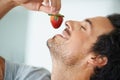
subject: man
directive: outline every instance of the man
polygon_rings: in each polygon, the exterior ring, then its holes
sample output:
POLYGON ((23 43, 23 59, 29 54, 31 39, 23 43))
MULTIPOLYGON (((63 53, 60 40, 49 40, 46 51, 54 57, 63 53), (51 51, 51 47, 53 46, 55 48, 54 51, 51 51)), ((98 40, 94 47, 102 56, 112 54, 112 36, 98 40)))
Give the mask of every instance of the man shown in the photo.
MULTIPOLYGON (((0 58, 0 80, 50 80, 50 72, 43 68, 30 67, 30 66, 18 64, 12 63, 8 61, 1 57, 0 58)), ((18 6, 22 6, 26 8, 31 10, 42 11, 48 14, 50 13, 51 14, 55 14, 59 13, 61 6, 61 0, 0 0, 0 19, 9 11, 15 7, 18 6)))
POLYGON ((120 80, 120 36, 120 14, 116 14, 106 17, 97 17, 85 19, 84 21, 74 21, 70 20, 66 22, 66 28, 63 32, 62 35, 60 34, 54 36, 53 38, 49 39, 47 43, 50 51, 51 53, 53 65, 52 64, 52 69, 51 80, 120 80))
MULTIPOLYGON (((51 54, 52 60, 52 69, 51 80, 120 80, 120 71, 119 73, 120 67, 120 43, 120 29, 119 31, 120 25, 120 15, 118 14, 114 14, 116 15, 111 15, 107 17, 97 17, 85 19, 84 21, 74 21, 70 20, 66 22, 66 27, 62 34, 58 34, 56 35, 52 38, 47 41, 47 44, 51 54)), ((33 75, 29 75, 30 78, 33 75)), ((2 59, 3 63, 5 62, 2 59)), ((25 80, 26 80, 26 78, 22 79, 25 80)), ((35 71, 34 69, 33 72, 35 71)))

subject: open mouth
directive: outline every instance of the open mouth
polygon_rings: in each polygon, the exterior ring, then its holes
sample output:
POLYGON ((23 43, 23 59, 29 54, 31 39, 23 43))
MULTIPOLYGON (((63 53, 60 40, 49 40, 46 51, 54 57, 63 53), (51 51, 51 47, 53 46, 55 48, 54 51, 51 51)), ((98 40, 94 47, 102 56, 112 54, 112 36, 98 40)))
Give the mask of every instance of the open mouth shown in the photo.
POLYGON ((66 39, 69 39, 70 35, 71 35, 69 29, 67 28, 65 28, 62 33, 62 37, 66 39))
POLYGON ((64 29, 61 34, 56 34, 53 38, 54 40, 54 38, 59 36, 60 37, 67 40, 70 38, 71 34, 69 28, 68 27, 64 29))

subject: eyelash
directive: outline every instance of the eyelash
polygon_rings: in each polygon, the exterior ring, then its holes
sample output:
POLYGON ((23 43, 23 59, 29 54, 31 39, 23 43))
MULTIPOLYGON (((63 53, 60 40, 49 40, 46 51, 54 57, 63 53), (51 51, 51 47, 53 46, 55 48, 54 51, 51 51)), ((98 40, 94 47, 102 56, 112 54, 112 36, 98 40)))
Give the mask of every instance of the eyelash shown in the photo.
POLYGON ((79 27, 85 30, 87 29, 83 26, 79 27))

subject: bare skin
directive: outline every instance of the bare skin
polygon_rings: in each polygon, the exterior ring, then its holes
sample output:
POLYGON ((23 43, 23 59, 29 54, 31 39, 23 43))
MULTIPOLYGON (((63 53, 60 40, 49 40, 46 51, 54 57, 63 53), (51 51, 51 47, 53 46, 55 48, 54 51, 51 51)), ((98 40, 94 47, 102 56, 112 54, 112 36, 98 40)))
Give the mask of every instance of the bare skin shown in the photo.
MULTIPOLYGON (((2 17, 4 16, 12 9, 18 6, 22 6, 30 10, 40 11, 44 12, 48 14, 51 13, 51 14, 55 14, 59 13, 61 6, 61 0, 0 0, 0 19, 4 18, 2 17)), ((0 58, 0 80, 3 80, 4 78, 5 64, 5 62, 3 58, 1 56, 0 58)))
MULTIPOLYGON (((107 18, 103 17, 93 17, 95 18, 90 18, 86 20, 82 21, 74 21, 70 20, 66 22, 67 27, 66 28, 63 32, 63 35, 59 34, 54 36, 53 38, 49 39, 47 43, 51 53, 52 61, 52 71, 51 80, 89 80, 91 75, 95 72, 93 70, 96 66, 100 67, 104 66, 107 62, 107 58, 105 57, 100 57, 100 55, 97 55, 93 52, 91 52, 91 48, 96 41, 99 35, 106 34, 108 33, 114 29, 113 27, 107 18)), ((52 13, 54 14, 59 12, 60 8, 60 0, 50 0, 53 3, 50 5, 48 0, 0 0, 0 18, 2 18, 6 13, 12 9, 17 6, 23 6, 31 10, 42 11, 48 13, 52 13), (44 4, 41 3, 46 3, 44 4)))
POLYGON ((51 53, 52 61, 53 62, 52 73, 51 79, 54 80, 89 80, 91 75, 95 72, 93 70, 96 66, 100 67, 104 66, 107 62, 107 58, 105 57, 100 57, 100 55, 97 55, 93 52, 91 52, 91 48, 96 41, 98 37, 99 36, 103 34, 107 34, 108 33, 114 29, 110 22, 107 18, 103 17, 93 17, 95 18, 90 18, 83 21, 74 21, 70 20, 66 22, 67 27, 66 28, 63 32, 61 36, 61 34, 56 35, 52 38, 48 40, 48 46, 51 53))
POLYGON ((39 11, 41 11, 47 13, 55 14, 59 13, 61 6, 61 0, 0 0, 0 19, 7 13, 12 9, 17 6, 22 6, 30 10, 39 11))

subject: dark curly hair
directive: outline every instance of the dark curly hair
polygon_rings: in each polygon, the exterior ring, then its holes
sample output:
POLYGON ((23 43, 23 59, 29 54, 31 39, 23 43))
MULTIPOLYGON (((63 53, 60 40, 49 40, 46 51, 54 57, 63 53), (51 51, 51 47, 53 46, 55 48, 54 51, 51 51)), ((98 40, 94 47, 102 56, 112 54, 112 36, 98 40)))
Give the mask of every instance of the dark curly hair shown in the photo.
POLYGON ((114 27, 115 29, 112 31, 110 33, 99 36, 97 41, 94 45, 92 49, 93 49, 93 51, 101 55, 103 55, 107 57, 108 59, 108 63, 104 66, 101 68, 96 68, 95 70, 95 74, 91 76, 91 79, 89 80, 120 80, 120 70, 119 72, 120 68, 120 14, 111 14, 113 15, 108 15, 107 17, 110 21, 114 27))

